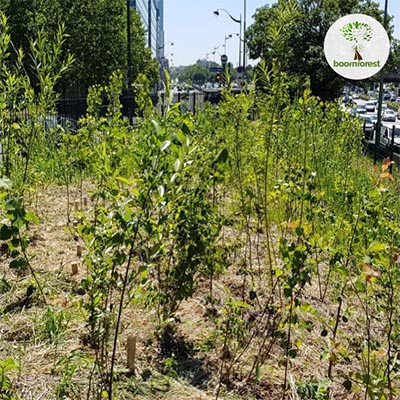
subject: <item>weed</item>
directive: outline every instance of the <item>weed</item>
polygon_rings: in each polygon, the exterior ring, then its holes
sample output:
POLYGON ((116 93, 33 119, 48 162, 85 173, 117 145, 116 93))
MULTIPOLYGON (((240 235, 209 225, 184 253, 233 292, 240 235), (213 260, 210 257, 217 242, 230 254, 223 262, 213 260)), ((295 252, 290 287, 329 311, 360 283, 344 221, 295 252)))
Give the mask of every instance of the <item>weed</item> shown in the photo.
POLYGON ((14 400, 16 399, 12 394, 13 385, 8 373, 13 370, 17 370, 18 366, 12 358, 8 358, 0 362, 0 394, 2 399, 7 400, 14 400))

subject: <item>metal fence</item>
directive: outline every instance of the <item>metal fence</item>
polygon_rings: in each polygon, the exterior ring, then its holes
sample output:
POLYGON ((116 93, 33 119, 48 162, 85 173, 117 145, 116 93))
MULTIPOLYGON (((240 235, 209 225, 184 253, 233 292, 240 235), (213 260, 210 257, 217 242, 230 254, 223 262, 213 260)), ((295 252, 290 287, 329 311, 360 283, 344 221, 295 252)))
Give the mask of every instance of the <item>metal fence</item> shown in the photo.
MULTIPOLYGON (((208 92, 195 90, 185 91, 174 92, 173 99, 173 103, 180 103, 182 111, 189 111, 195 113, 200 109, 204 107, 204 102, 209 102, 216 105, 220 100, 221 96, 219 91, 208 92)), ((60 97, 56 103, 56 110, 58 117, 65 117, 77 121, 86 115, 87 109, 87 98, 84 96, 76 97, 60 97)), ((122 116, 132 120, 133 117, 138 115, 138 107, 133 94, 124 94, 120 96, 121 109, 122 116)), ((152 104, 160 109, 164 103, 164 92, 151 93, 152 104)), ((109 102, 107 98, 103 98, 100 108, 100 115, 105 115, 109 102)), ((28 112, 23 112, 19 111, 14 120, 29 118, 28 112)))

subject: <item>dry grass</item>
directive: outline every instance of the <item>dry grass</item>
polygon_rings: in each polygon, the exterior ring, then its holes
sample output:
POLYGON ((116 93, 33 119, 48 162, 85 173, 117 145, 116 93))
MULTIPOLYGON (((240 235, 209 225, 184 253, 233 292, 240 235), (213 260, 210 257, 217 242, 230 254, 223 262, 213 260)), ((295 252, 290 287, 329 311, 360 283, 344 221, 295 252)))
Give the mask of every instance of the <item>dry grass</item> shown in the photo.
MULTIPOLYGON (((81 257, 77 255, 78 240, 68 227, 65 190, 58 187, 50 187, 35 195, 31 205, 40 217, 40 224, 32 229, 29 250, 33 265, 45 290, 47 303, 57 312, 63 312, 65 325, 56 343, 50 343, 44 317, 47 308, 37 291, 29 298, 27 291, 32 282, 31 276, 8 269, 6 254, 1 259, 2 276, 11 284, 10 290, 1 293, 0 304, 3 314, 0 323, 0 361, 12 356, 20 367, 10 373, 16 395, 25 400, 56 399, 56 391, 71 366, 76 365, 76 371, 68 381, 75 391, 72 399, 86 399, 86 387, 88 374, 87 361, 93 354, 82 342, 82 334, 85 330, 85 316, 81 306, 85 294, 80 284, 86 273, 81 257), (78 273, 73 275, 70 268, 73 263, 78 263, 78 273)), ((209 281, 201 281, 195 295, 188 301, 182 303, 178 316, 180 321, 177 335, 191 351, 187 359, 181 359, 176 373, 163 374, 154 334, 157 318, 155 310, 129 306, 124 311, 117 355, 118 389, 117 399, 158 399, 191 400, 215 399, 215 390, 218 385, 224 338, 215 336, 217 320, 222 317, 222 309, 229 296, 226 288, 239 299, 252 303, 248 291, 242 291, 244 281, 249 284, 249 278, 239 273, 244 263, 253 267, 255 280, 252 284, 258 291, 258 315, 253 315, 256 320, 269 296, 265 281, 264 269, 266 252, 254 233, 251 256, 242 244, 233 253, 228 271, 213 283, 214 304, 210 305, 206 300, 209 293, 209 281), (127 377, 125 342, 129 335, 137 336, 136 377, 127 377)), ((231 399, 280 399, 284 373, 284 345, 270 337, 256 337, 230 370, 230 377, 223 381, 220 398, 231 399), (259 383, 250 383, 245 380, 259 348, 272 345, 260 372, 259 383)), ((318 380, 326 377, 328 361, 320 359, 321 349, 329 346, 329 339, 321 336, 325 321, 333 320, 337 306, 328 301, 320 302, 317 287, 315 283, 306 287, 304 298, 317 313, 311 314, 305 311, 303 317, 312 321, 314 327, 308 332, 294 329, 292 341, 298 341, 299 354, 290 364, 290 377, 291 391, 287 394, 294 400, 300 398, 296 391, 296 381, 306 382, 312 378, 318 380)), ((347 368, 356 368, 338 362, 331 392, 331 399, 359 399, 357 395, 346 392, 341 385, 341 374, 347 368)), ((224 233, 225 243, 245 243, 245 237, 228 227, 224 233)), ((354 330, 358 332, 355 336, 362 336, 360 329, 362 322, 354 319, 353 324, 343 327, 350 339, 354 330)), ((69 207, 74 208, 75 199, 80 197, 79 190, 73 189, 69 207)), ((285 304, 278 290, 274 302, 283 306, 278 312, 284 312, 285 304)), ((265 318, 257 328, 261 332, 266 323, 265 318)), ((225 360, 226 368, 235 357, 225 360)), ((90 203, 85 211, 90 211, 90 203)))

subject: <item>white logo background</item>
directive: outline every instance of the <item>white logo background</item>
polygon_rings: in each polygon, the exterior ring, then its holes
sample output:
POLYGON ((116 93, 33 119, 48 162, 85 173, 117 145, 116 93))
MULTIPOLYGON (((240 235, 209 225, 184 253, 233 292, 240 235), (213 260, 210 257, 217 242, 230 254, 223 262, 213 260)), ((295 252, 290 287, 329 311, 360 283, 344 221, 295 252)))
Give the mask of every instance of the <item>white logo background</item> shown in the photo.
POLYGON ((371 17, 363 14, 350 14, 339 19, 332 25, 325 36, 324 47, 325 56, 329 64, 334 71, 345 78, 356 80, 369 78, 379 72, 386 62, 390 51, 390 44, 388 36, 384 28, 378 21, 371 17), (375 66, 337 66, 338 63, 355 61, 354 56, 355 52, 353 47, 355 43, 348 41, 342 34, 341 29, 349 23, 353 23, 357 21, 368 24, 372 29, 372 36, 370 40, 362 42, 362 59, 359 63, 367 64, 371 61, 375 66), (376 66, 378 60, 380 66, 376 66))

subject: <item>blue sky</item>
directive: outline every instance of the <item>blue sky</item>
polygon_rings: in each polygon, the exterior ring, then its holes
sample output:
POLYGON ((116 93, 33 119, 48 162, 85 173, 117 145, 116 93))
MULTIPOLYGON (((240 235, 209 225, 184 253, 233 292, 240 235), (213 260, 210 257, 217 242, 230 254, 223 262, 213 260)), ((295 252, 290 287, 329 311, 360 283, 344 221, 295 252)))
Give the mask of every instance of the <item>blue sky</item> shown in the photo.
MULTIPOLYGON (((165 48, 165 54, 175 66, 193 64, 200 58, 207 58, 212 61, 219 61, 220 55, 224 53, 225 36, 239 32, 239 24, 234 22, 223 10, 217 18, 212 12, 219 8, 225 9, 235 18, 239 19, 243 12, 243 0, 164 0, 164 18, 165 42, 172 41, 174 45, 167 44, 165 48), (211 54, 216 46, 215 55, 211 54)), ((238 65, 239 51, 239 39, 235 36, 226 40, 226 53, 230 61, 236 66, 238 65)), ((400 0, 388 0, 389 14, 394 15, 395 36, 400 38, 400 0)), ((275 1, 257 0, 247 0, 247 26, 251 25, 253 15, 257 8, 275 1)), ((378 0, 382 8, 384 7, 384 0, 378 0)))

